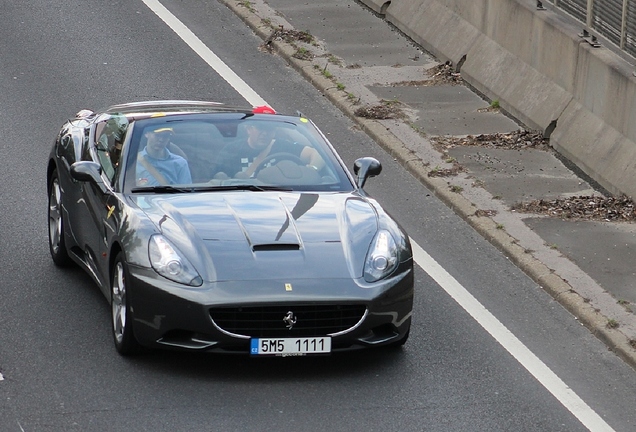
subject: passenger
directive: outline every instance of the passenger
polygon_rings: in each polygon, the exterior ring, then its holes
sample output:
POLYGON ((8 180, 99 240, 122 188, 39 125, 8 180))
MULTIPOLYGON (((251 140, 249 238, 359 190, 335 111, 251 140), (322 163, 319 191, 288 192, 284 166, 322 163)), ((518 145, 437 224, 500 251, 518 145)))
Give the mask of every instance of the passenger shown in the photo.
POLYGON ((173 135, 173 129, 168 127, 160 127, 144 133, 147 140, 146 147, 138 154, 136 172, 137 186, 150 186, 180 184, 188 184, 192 183, 191 174, 186 159, 169 151, 167 147, 173 135))

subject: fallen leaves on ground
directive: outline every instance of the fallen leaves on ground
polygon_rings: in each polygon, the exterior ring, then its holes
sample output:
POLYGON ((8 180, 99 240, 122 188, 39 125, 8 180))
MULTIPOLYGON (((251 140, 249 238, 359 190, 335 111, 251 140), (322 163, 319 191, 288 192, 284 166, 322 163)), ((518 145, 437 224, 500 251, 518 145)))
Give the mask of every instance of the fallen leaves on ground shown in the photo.
POLYGON ((605 221, 614 222, 630 222, 636 220, 636 214, 634 202, 626 196, 616 197, 592 196, 578 196, 574 197, 561 198, 550 200, 539 199, 524 203, 518 203, 511 206, 512 210, 528 213, 541 214, 549 216, 558 217, 563 219, 605 221))
POLYGON ((496 215, 499 213, 495 210, 485 209, 479 209, 475 211, 474 216, 481 217, 491 217, 496 215))
POLYGON ((354 112, 356 116, 365 118, 382 120, 383 119, 391 119, 403 117, 404 115, 400 107, 400 103, 393 101, 381 101, 381 103, 376 105, 357 108, 354 112))
POLYGON ((292 45, 295 42, 303 42, 308 44, 312 44, 314 40, 313 36, 309 32, 290 29, 286 29, 281 25, 271 33, 269 37, 259 47, 260 50, 269 52, 273 51, 271 45, 273 41, 283 41, 292 45))
POLYGON ((459 173, 465 171, 465 168, 458 163, 454 162, 452 168, 441 168, 437 167, 427 173, 429 177, 446 177, 455 176, 459 173))
POLYGON ((312 43, 314 38, 309 32, 305 31, 301 31, 290 29, 284 29, 282 25, 280 28, 274 31, 274 32, 270 37, 270 39, 275 40, 282 40, 288 43, 299 41, 300 42, 304 42, 310 44, 312 43))
POLYGON ((459 85, 463 84, 463 80, 459 72, 455 72, 455 69, 450 61, 445 63, 438 65, 427 70, 427 73, 430 78, 427 82, 428 85, 459 85))
POLYGON ((548 140, 543 137, 543 133, 539 131, 530 131, 521 129, 516 131, 508 133, 485 134, 475 135, 468 135, 465 137, 441 136, 431 137, 431 142, 439 149, 443 151, 458 146, 476 146, 492 148, 509 149, 519 149, 532 148, 546 150, 549 148, 548 140))

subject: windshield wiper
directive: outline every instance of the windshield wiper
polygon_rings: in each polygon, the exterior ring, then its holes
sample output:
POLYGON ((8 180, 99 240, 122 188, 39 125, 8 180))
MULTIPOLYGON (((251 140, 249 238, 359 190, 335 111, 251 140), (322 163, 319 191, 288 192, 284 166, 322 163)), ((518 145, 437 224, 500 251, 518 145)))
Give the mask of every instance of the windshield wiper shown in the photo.
POLYGON ((275 186, 242 185, 225 185, 203 186, 198 186, 182 187, 167 185, 161 185, 159 186, 152 186, 136 187, 131 189, 131 193, 142 193, 146 192, 157 193, 180 193, 203 192, 230 191, 253 191, 257 192, 266 191, 292 191, 292 189, 275 186))
POLYGON ((197 186, 192 188, 193 191, 200 192, 230 191, 254 191, 258 192, 265 191, 292 191, 293 189, 289 188, 285 188, 277 186, 258 185, 248 184, 243 184, 239 185, 225 185, 203 186, 197 186))
POLYGON ((195 189, 191 187, 179 187, 168 185, 160 185, 158 186, 150 186, 136 187, 131 189, 131 193, 141 193, 145 192, 160 193, 190 193, 195 189))

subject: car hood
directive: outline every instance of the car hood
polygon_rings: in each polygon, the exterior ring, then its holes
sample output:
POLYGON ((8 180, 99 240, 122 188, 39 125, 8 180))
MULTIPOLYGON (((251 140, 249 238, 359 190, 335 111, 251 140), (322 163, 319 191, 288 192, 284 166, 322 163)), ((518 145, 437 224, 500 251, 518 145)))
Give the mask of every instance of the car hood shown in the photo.
POLYGON ((288 280, 310 278, 358 278, 362 276, 365 258, 370 245, 378 229, 378 215, 375 208, 366 198, 354 193, 328 193, 256 192, 227 192, 196 193, 137 197, 137 203, 165 237, 178 247, 207 281, 274 279, 288 280))

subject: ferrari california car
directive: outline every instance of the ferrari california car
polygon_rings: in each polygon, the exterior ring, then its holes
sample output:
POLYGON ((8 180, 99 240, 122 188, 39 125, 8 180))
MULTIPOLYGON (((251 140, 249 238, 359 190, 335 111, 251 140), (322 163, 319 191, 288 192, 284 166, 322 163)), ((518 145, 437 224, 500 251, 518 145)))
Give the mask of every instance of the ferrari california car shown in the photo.
POLYGON ((371 157, 356 159, 352 175, 322 132, 305 115, 284 116, 267 107, 239 108, 211 102, 183 101, 151 101, 116 105, 100 111, 82 110, 64 124, 54 142, 47 167, 49 247, 54 264, 61 266, 76 263, 90 275, 111 305, 113 343, 120 354, 129 356, 143 347, 231 353, 288 356, 323 354, 371 347, 402 346, 408 338, 411 321, 414 285, 412 252, 406 232, 362 189, 367 179, 381 173, 381 163, 371 157))

